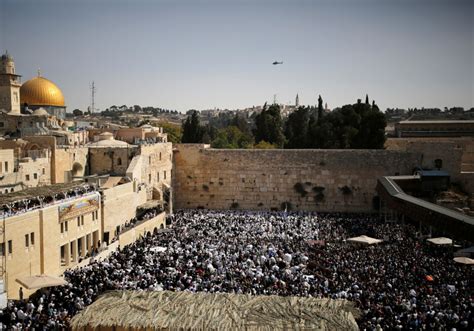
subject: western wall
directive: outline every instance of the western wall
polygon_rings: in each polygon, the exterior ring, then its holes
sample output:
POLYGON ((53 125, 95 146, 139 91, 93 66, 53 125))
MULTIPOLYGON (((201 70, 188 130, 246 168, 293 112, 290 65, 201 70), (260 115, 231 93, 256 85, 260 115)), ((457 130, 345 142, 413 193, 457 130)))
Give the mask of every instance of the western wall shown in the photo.
POLYGON ((243 209, 252 210, 278 210, 295 208, 299 210, 365 212, 374 210, 377 178, 386 175, 409 175, 420 162, 420 154, 415 152, 379 150, 234 150, 212 149, 208 145, 188 144, 177 144, 174 151, 174 172, 173 177, 174 203, 176 208, 243 209))

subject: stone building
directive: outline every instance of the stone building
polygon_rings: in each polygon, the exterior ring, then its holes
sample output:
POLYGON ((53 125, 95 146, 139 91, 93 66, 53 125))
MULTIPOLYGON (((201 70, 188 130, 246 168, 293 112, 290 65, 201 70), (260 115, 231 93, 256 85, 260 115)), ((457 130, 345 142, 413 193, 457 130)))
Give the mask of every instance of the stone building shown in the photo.
POLYGON ((23 112, 27 112, 28 109, 35 111, 35 110, 40 108, 45 109, 47 113, 60 119, 65 120, 66 108, 64 97, 58 86, 51 81, 41 76, 38 71, 38 76, 31 79, 22 84, 20 90, 20 96, 21 104, 23 108, 23 112))
MULTIPOLYGON (((1 56, 0 61, 0 109, 3 109, 12 114, 20 114, 20 92, 21 82, 20 77, 22 76, 16 74, 14 61, 12 56, 7 52, 1 56)), ((3 127, 0 123, 0 129, 3 127)))
MULTIPOLYGON (((27 189, 21 192, 15 192, 0 196, 0 284, 2 282, 8 298, 18 298, 20 284, 15 280, 19 277, 43 274, 60 276, 66 269, 86 264, 93 251, 99 251, 99 254, 105 254, 116 248, 116 246, 129 244, 148 232, 156 231, 165 226, 165 213, 163 212, 130 228, 124 225, 137 215, 137 209, 146 202, 146 191, 131 182, 120 180, 112 180, 107 182, 101 187, 81 182, 77 182, 27 189)), ((25 290, 25 298, 33 292, 25 290)))
POLYGON ((16 154, 14 149, 0 149, 0 195, 19 191, 26 188, 33 187, 42 186, 51 184, 50 170, 51 156, 49 149, 33 150, 21 150, 21 152, 16 154))
POLYGON ((395 135, 400 138, 415 137, 474 137, 474 120, 443 120, 433 121, 429 120, 419 121, 411 121, 407 120, 395 124, 395 135))

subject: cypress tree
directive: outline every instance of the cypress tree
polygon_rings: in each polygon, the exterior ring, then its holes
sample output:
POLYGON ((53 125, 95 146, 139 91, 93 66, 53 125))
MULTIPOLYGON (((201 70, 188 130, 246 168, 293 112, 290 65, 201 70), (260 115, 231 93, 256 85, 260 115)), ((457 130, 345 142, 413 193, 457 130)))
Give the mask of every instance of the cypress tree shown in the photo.
POLYGON ((322 118, 323 114, 323 100, 321 96, 322 95, 319 95, 318 102, 318 120, 320 120, 322 118))

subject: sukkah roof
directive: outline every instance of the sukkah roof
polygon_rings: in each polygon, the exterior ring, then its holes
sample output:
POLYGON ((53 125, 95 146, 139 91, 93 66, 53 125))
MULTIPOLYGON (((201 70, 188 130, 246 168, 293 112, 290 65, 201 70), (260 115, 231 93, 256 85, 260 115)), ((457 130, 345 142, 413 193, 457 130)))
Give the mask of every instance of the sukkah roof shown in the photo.
POLYGON ((110 291, 101 296, 92 304, 73 318, 71 324, 73 330, 79 330, 87 327, 91 328, 106 327, 119 327, 132 328, 136 330, 144 329, 165 330, 319 330, 359 330, 353 315, 358 312, 350 301, 344 300, 320 299, 305 297, 259 296, 218 293, 201 293, 158 291, 110 291))

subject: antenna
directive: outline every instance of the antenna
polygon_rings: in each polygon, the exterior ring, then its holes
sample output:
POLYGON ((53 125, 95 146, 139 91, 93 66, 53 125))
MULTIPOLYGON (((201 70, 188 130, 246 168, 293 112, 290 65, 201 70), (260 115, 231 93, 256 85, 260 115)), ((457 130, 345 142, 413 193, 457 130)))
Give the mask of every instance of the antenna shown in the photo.
POLYGON ((274 96, 273 104, 277 104, 277 96, 275 93, 274 96))
POLYGON ((90 86, 91 94, 91 105, 90 110, 91 114, 95 112, 95 96, 96 90, 94 81, 93 80, 90 86))

